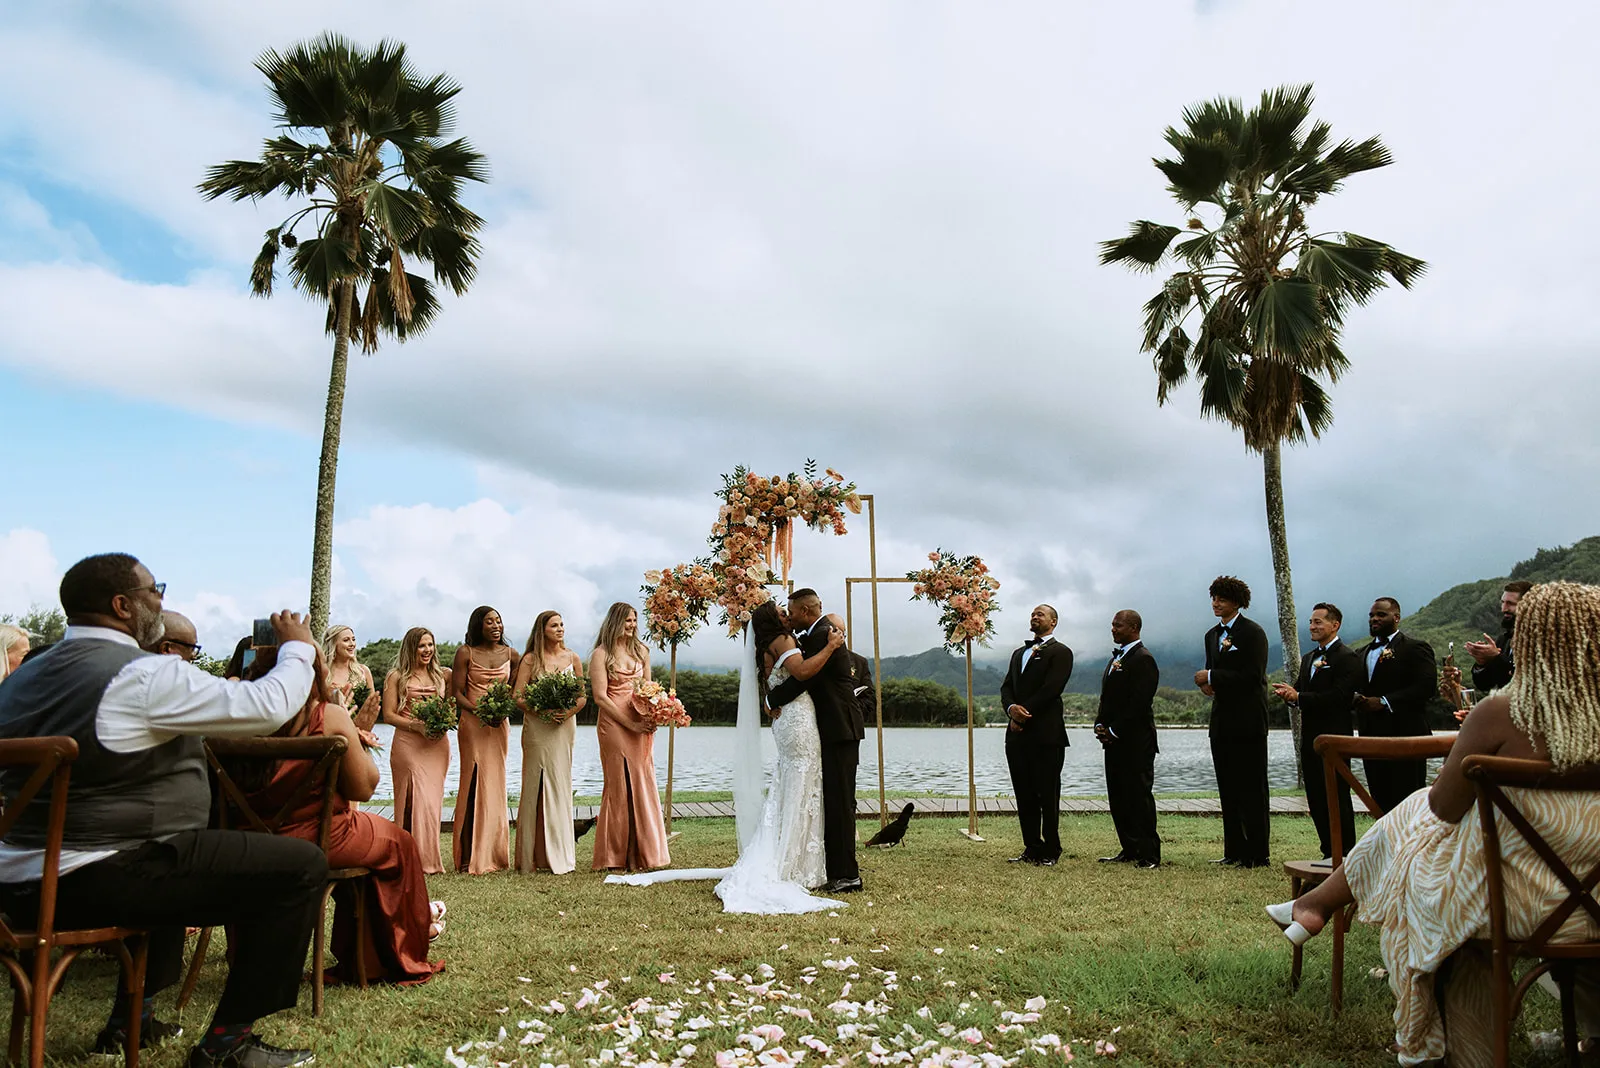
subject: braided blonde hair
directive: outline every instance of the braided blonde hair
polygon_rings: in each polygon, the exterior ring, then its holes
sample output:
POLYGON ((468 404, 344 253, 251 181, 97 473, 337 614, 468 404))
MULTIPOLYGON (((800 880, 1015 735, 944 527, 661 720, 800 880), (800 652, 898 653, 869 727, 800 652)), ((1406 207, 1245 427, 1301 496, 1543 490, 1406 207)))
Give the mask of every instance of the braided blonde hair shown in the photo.
POLYGON ((1539 583, 1519 600, 1512 648, 1516 670, 1508 689, 1511 722, 1532 739, 1543 739, 1553 765, 1559 770, 1600 761, 1600 587, 1568 582, 1539 583))

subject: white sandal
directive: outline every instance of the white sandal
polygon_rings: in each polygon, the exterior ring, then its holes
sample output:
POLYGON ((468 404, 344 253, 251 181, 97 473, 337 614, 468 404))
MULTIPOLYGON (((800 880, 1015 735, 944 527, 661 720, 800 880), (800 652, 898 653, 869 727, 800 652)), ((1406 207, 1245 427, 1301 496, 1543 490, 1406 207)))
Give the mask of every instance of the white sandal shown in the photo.
POLYGON ((445 902, 441 900, 430 901, 430 913, 432 922, 438 922, 443 920, 447 913, 447 906, 445 902))
POLYGON ((1296 947, 1302 946, 1314 935, 1301 924, 1293 919, 1293 911, 1294 899, 1276 904, 1266 906, 1265 910, 1271 919, 1282 929, 1285 936, 1296 947))

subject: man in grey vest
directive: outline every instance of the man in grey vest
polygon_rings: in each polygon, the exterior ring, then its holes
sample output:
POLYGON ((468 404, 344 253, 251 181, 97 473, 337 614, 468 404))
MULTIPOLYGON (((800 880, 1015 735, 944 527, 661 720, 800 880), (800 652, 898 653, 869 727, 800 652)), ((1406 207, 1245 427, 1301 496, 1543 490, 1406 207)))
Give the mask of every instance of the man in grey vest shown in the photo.
MULTIPOLYGON (((77 562, 62 579, 60 597, 69 625, 63 640, 10 675, 0 692, 0 738, 71 736, 80 745, 70 782, 55 920, 62 927, 126 926, 151 930, 145 1005, 118 1004, 96 1043, 96 1051, 119 1052, 132 1012, 141 1012, 143 1036, 151 1045, 179 1031, 150 1017, 150 997, 180 977, 185 926, 228 926, 232 962, 211 1025, 188 1059, 191 1067, 281 1068, 310 1061, 310 1051, 276 1049, 253 1035, 257 1018, 294 1006, 327 872, 325 854, 313 843, 261 834, 207 829, 210 794, 201 737, 269 735, 301 708, 311 691, 314 656, 311 634, 300 615, 284 612, 271 617, 280 645, 276 668, 255 682, 230 682, 208 675, 179 657, 146 654, 161 638, 163 585, 131 555, 105 553, 77 562)), ((26 924, 37 914, 49 801, 47 791, 25 808, 0 848, 0 904, 13 919, 26 924)), ((0 781, 8 795, 22 785, 22 771, 6 771, 0 781)))

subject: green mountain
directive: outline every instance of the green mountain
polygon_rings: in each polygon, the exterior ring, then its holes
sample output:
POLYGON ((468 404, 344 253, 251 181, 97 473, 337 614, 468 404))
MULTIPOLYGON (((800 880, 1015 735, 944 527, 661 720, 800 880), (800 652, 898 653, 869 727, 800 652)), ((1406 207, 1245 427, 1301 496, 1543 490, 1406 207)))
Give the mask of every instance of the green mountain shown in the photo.
MULTIPOLYGON (((1447 652, 1452 640, 1459 650, 1464 641, 1481 639, 1484 632, 1497 639, 1501 631, 1499 600, 1504 584, 1516 578, 1536 582, 1564 580, 1600 585, 1600 536, 1584 539, 1570 546, 1538 550, 1534 556, 1513 566, 1507 575, 1460 584, 1445 591, 1403 621, 1402 626, 1407 633, 1427 639, 1441 659, 1447 652)), ((1458 663, 1464 654, 1458 652, 1458 663)))
MULTIPOLYGON (((914 655, 886 657, 882 659, 882 674, 885 679, 917 679, 931 681, 952 687, 964 695, 966 683, 964 658, 950 653, 941 647, 936 647, 914 655)), ((1003 670, 975 661, 973 665, 973 691, 975 696, 998 696, 1004 677, 1003 670)), ((870 655, 870 649, 864 651, 870 655)))

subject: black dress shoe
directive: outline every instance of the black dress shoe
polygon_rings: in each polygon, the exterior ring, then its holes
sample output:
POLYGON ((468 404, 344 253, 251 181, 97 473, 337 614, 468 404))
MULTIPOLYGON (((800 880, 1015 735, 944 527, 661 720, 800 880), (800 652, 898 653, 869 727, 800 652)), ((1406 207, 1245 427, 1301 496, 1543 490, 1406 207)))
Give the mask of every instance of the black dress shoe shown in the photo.
POLYGON ((1224 857, 1210 861, 1213 864, 1217 864, 1227 866, 1238 866, 1243 862, 1231 857, 1224 857))
MULTIPOLYGON (((151 1018, 141 1023, 140 1049, 150 1049, 169 1039, 181 1036, 184 1030, 181 1026, 151 1018)), ((114 1026, 108 1023, 97 1036, 92 1052, 97 1055, 120 1055, 124 1052, 128 1031, 122 1026, 114 1026)))
POLYGON ((1159 867, 1161 863, 1157 860, 1147 859, 1140 859, 1135 861, 1135 867, 1138 869, 1154 869, 1159 867))
POLYGON ((858 877, 853 878, 831 880, 824 888, 824 893, 831 894, 838 894, 860 892, 864 889, 862 880, 858 877))
POLYGON ((1034 862, 1038 866, 1048 867, 1057 865, 1057 858, 1042 858, 1034 862))
POLYGON ((1245 869, 1260 868, 1267 867, 1271 865, 1270 859, 1263 858, 1247 861, 1240 861, 1237 866, 1245 869))
POLYGON ((188 1063, 189 1068, 291 1068, 312 1063, 314 1059, 313 1051, 304 1049, 282 1049, 265 1043, 253 1034, 248 1034, 240 1042, 223 1052, 213 1053, 198 1045, 191 1052, 188 1063))
POLYGON ((1130 863, 1136 861, 1135 857, 1124 852, 1120 852, 1115 855, 1097 858, 1099 863, 1130 863))
POLYGON ((1007 863, 1036 863, 1035 858, 1026 852, 1007 859, 1007 863))

